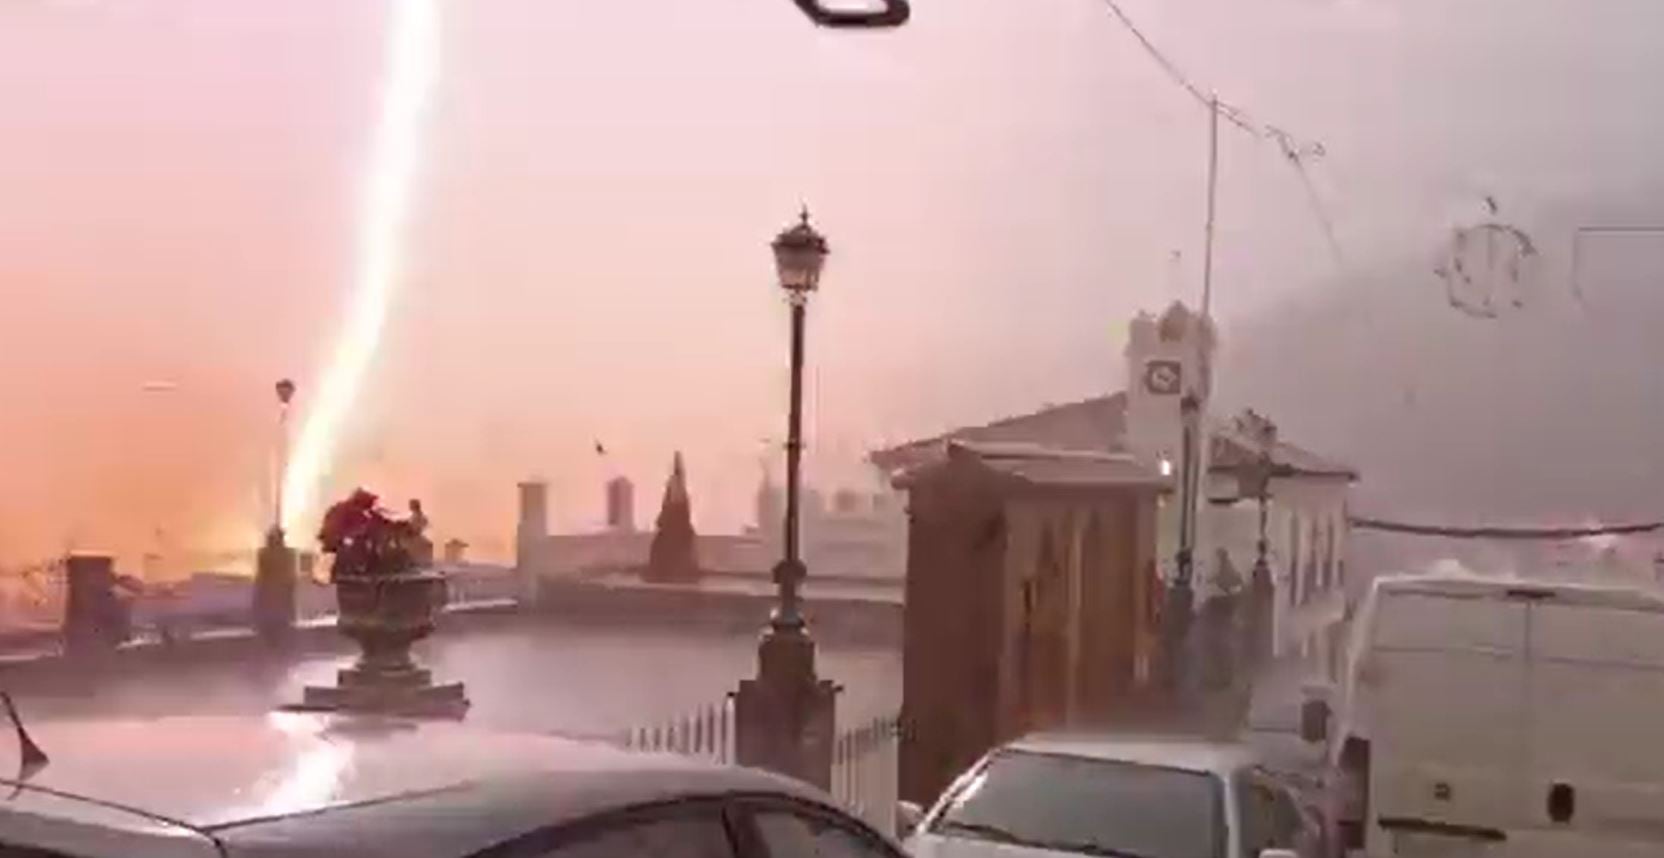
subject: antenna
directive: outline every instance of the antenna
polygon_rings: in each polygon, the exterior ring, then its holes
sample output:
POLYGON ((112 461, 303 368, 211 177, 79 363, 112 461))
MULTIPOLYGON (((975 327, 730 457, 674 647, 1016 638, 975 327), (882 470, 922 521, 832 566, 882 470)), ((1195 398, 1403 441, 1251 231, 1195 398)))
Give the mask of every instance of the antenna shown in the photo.
POLYGON ((0 691, 0 699, 16 731, 19 746, 20 760, 18 781, 24 780, 49 763, 49 758, 41 748, 30 737, 22 721, 12 698, 9 692, 0 691))

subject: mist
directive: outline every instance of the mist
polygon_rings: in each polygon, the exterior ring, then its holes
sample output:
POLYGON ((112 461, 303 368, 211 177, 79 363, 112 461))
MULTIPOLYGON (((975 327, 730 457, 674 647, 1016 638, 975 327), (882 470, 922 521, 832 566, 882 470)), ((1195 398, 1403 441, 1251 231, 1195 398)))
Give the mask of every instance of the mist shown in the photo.
MULTIPOLYGON (((818 33, 785 3, 636 1, 574 11, 529 0, 489 0, 448 8, 439 91, 416 189, 412 239, 382 347, 323 496, 367 484, 394 503, 421 496, 440 539, 460 535, 486 555, 507 553, 516 479, 549 478, 557 529, 593 524, 607 475, 631 475, 648 520, 674 450, 685 451, 698 527, 731 531, 749 520, 751 492, 783 435, 787 328, 766 244, 807 202, 834 252, 810 318, 810 479, 832 487, 871 479, 860 457, 873 446, 1118 388, 1125 319, 1198 291, 1206 118, 1093 0, 923 2, 906 30, 868 39, 818 33)), ((1643 331, 1649 258, 1602 262, 1615 303, 1570 309, 1550 274, 1523 314, 1488 325, 1452 318, 1427 270, 1450 226, 1491 194, 1552 251, 1567 227, 1613 215, 1664 220, 1635 189, 1664 186, 1664 127, 1647 105, 1664 8, 1647 0, 1498 2, 1128 2, 1125 7, 1188 74, 1257 118, 1325 146, 1308 170, 1316 205, 1273 145, 1227 130, 1222 142, 1215 309, 1226 335, 1222 390, 1279 416, 1292 439, 1353 459, 1380 508, 1484 517, 1622 513, 1646 507, 1654 480, 1625 469, 1645 454, 1641 427, 1657 403, 1643 331), (1391 338, 1357 333, 1400 302, 1391 338), (1575 489, 1553 504, 1528 502, 1547 483, 1575 489), (1574 419, 1591 408, 1632 416, 1595 426, 1574 419), (1320 220, 1331 221, 1341 253, 1331 253, 1320 220)), ((253 545, 269 513, 277 433, 273 380, 294 377, 301 414, 338 334, 350 284, 355 201, 375 105, 385 3, 180 2, 10 6, 0 12, 0 188, 1 365, 0 562, 31 561, 74 546, 137 554, 253 545)))

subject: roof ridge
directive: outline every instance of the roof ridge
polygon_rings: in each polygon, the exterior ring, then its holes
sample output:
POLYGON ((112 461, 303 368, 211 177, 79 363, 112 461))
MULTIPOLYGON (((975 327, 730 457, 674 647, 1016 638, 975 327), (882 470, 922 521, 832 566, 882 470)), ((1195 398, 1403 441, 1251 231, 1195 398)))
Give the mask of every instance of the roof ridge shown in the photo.
POLYGON ((967 434, 1001 429, 1026 421, 1074 409, 1103 404, 1109 404, 1119 401, 1124 407, 1126 390, 1117 390, 1059 404, 1051 404, 1018 414, 1001 417, 981 423, 953 427, 928 436, 895 444, 869 452, 869 458, 882 457, 912 448, 922 447, 957 440, 967 434))
POLYGON ((1139 462, 1138 457, 1130 452, 1071 448, 1051 445, 1030 441, 982 441, 949 438, 946 442, 950 447, 958 447, 972 451, 984 458, 1028 458, 1065 460, 1070 459, 1080 459, 1110 462, 1139 462))

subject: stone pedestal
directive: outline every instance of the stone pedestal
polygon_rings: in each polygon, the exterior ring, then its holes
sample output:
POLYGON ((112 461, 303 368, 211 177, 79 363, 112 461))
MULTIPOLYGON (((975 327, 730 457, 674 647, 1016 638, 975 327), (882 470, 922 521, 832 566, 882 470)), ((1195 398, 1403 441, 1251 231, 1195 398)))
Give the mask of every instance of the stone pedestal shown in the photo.
POLYGON ((63 630, 65 651, 74 654, 96 653, 112 650, 127 640, 131 631, 131 618, 127 606, 117 594, 113 558, 107 555, 75 554, 67 559, 65 580, 67 589, 63 630))
POLYGON ((814 662, 815 646, 806 629, 768 629, 760 645, 758 676, 741 682, 735 702, 737 758, 742 765, 758 767, 798 779, 824 789, 830 789, 834 737, 836 685, 816 676, 814 662))
POLYGON ((430 571, 409 571, 396 573, 337 577, 335 581, 342 633, 356 640, 363 652, 356 664, 338 672, 336 686, 307 686, 300 709, 373 713, 419 717, 461 718, 469 706, 462 683, 434 684, 431 672, 417 665, 411 656, 411 645, 430 634, 446 601, 446 581, 442 573, 430 571))
POLYGON ((256 630, 263 641, 269 644, 285 644, 292 635, 296 619, 296 594, 299 566, 297 552, 285 544, 282 531, 275 528, 268 533, 265 543, 257 554, 257 567, 251 613, 256 630))

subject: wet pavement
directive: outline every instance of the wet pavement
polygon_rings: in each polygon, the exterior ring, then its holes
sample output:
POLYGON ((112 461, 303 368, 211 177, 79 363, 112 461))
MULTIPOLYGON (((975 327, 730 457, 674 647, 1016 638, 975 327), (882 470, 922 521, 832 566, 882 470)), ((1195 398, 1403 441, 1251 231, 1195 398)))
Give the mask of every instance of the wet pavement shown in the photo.
MULTIPOLYGON (((726 693, 755 671, 756 635, 711 631, 663 631, 559 624, 504 617, 501 623, 441 634, 417 647, 420 660, 434 671, 436 681, 464 681, 472 704, 468 722, 495 729, 610 736, 631 726, 649 725, 722 702, 726 693)), ((334 684, 334 670, 351 662, 352 653, 343 646, 339 651, 309 653, 288 658, 147 658, 88 671, 69 661, 0 677, 29 718, 154 717, 181 714, 254 714, 299 700, 305 684, 334 684)), ((844 686, 838 705, 838 721, 844 725, 897 712, 901 693, 901 659, 899 650, 822 645, 819 656, 820 673, 844 686)))

